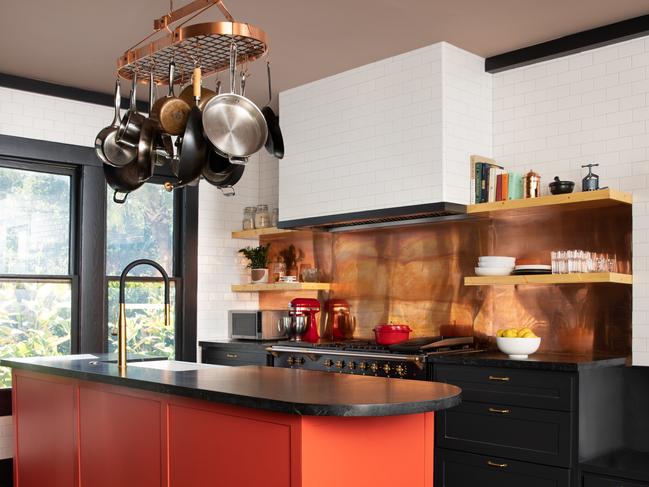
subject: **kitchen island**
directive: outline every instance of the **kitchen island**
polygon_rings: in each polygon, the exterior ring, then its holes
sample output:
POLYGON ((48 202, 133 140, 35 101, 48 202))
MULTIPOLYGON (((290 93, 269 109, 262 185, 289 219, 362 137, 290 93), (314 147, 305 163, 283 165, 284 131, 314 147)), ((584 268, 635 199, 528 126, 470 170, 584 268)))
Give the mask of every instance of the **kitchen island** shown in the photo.
POLYGON ((2 365, 13 367, 13 400, 15 423, 15 469, 18 487, 124 486, 143 487, 153 486, 194 487, 203 486, 252 487, 388 486, 399 485, 430 487, 433 476, 433 411, 452 407, 460 403, 460 388, 451 385, 421 381, 400 380, 254 366, 229 367, 171 361, 131 362, 123 372, 106 356, 78 356, 1 360, 2 365))

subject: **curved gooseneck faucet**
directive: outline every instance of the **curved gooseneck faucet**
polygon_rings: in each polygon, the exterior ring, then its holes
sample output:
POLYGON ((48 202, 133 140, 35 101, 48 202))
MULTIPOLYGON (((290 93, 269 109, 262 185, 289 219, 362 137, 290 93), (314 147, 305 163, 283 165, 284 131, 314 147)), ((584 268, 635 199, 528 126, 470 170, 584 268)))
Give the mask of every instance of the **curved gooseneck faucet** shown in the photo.
POLYGON ((128 264, 124 269, 120 277, 119 298, 118 335, 118 367, 123 371, 127 365, 127 340, 125 302, 125 290, 126 278, 129 272, 135 267, 141 265, 148 265, 153 267, 159 271, 163 278, 165 287, 164 292, 164 303, 165 309, 164 313, 166 326, 170 325, 170 298, 169 279, 168 275, 162 266, 158 263, 149 259, 138 259, 128 264))

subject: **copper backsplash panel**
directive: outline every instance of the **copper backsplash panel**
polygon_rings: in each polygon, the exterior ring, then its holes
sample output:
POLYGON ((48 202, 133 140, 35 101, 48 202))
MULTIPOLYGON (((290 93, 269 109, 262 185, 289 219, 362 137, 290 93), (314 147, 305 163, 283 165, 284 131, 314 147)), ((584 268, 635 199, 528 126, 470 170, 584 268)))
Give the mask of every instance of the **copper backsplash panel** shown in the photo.
MULTIPOLYGON (((543 338, 541 350, 557 352, 593 352, 629 353, 631 338, 631 286, 607 284, 528 286, 463 286, 463 276, 472 275, 479 255, 513 255, 523 262, 550 263, 550 249, 581 249, 614 253, 627 267, 631 261, 631 212, 629 206, 579 211, 534 211, 481 219, 342 233, 299 233, 286 238, 272 240, 272 254, 292 242, 306 253, 305 262, 315 264, 333 285, 331 293, 318 293, 321 300, 334 297, 347 299, 357 320, 356 337, 371 338, 376 324, 392 321, 409 324, 414 329, 414 336, 473 333, 482 340, 493 345, 493 336, 499 327, 530 326, 543 338)), ((262 293, 260 303, 263 308, 283 307, 295 296, 289 293, 262 293)))

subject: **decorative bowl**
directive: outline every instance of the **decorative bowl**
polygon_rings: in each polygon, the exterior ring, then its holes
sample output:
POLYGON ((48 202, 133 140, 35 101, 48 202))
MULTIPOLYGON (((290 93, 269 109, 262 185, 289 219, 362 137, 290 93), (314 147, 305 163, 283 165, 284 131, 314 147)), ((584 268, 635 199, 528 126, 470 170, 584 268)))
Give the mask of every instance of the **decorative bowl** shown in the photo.
POLYGON ((537 351, 540 346, 541 341, 541 337, 531 338, 516 338, 496 337, 496 342, 499 349, 503 353, 508 355, 510 359, 527 359, 529 355, 537 351))

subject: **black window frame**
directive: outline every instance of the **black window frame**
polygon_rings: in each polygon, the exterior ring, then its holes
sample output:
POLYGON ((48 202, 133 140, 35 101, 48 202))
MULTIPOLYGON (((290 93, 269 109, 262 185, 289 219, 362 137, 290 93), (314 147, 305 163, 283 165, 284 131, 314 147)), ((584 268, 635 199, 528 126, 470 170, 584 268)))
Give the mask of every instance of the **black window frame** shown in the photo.
MULTIPOLYGON (((0 165, 15 166, 28 170, 40 169, 44 172, 60 170, 72 171, 75 175, 71 182, 72 202, 74 212, 71 216, 70 271, 74 277, 72 292, 72 328, 71 353, 102 353, 106 350, 107 316, 106 259, 106 204, 107 188, 101 161, 97 158, 94 148, 0 134, 0 165), (104 306, 96 306, 99 301, 104 306)), ((197 266, 198 218, 198 186, 186 186, 174 191, 174 274, 181 280, 180 289, 176 289, 177 301, 182 304, 176 307, 176 356, 177 360, 196 361, 197 266)), ((10 388, 0 390, 0 416, 11 414, 10 388)), ((152 182, 176 180, 167 168, 157 168, 152 182)))

